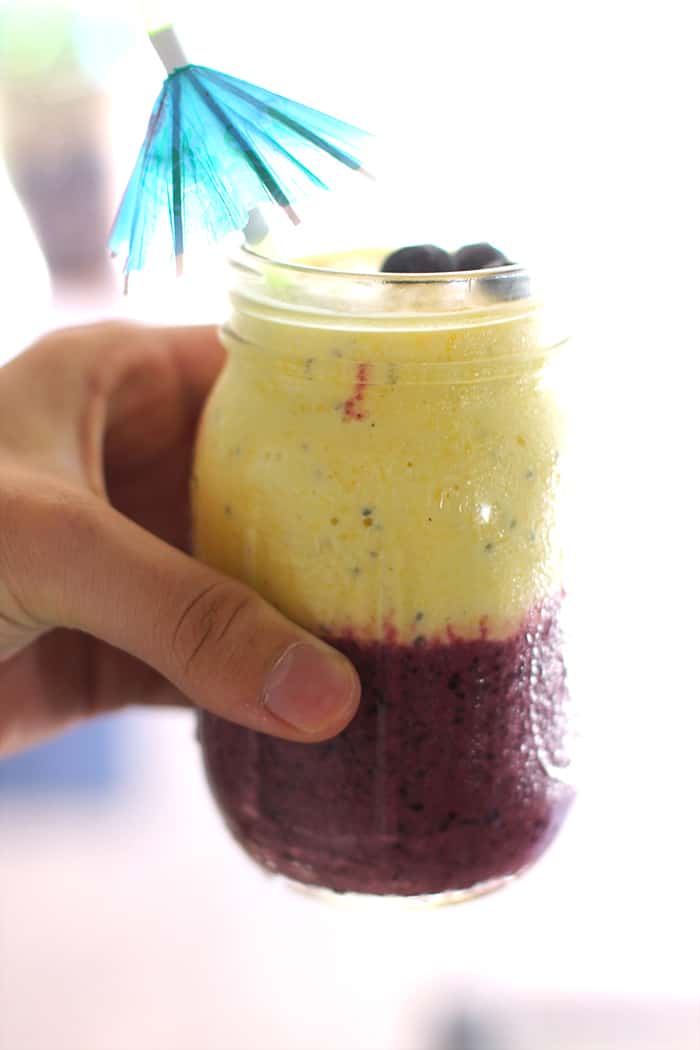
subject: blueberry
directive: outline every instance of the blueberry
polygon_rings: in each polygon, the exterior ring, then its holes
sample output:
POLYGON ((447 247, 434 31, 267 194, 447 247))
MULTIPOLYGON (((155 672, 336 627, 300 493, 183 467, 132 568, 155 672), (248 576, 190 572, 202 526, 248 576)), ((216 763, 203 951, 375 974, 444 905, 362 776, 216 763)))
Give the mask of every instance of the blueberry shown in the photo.
MULTIPOLYGON (((500 251, 488 243, 482 242, 477 244, 465 245, 453 254, 453 268, 458 271, 463 270, 474 270, 512 265, 511 261, 500 251)), ((479 284, 481 291, 496 301, 510 301, 527 298, 529 294, 529 280, 523 271, 507 273, 481 278, 479 284)))
POLYGON ((509 265, 510 262, 504 254, 489 243, 482 242, 477 244, 464 245, 453 254, 452 268, 459 271, 466 270, 474 270, 509 265))
POLYGON ((448 272, 454 269, 453 259, 448 252, 434 245, 425 244, 400 248, 389 255, 382 264, 380 272, 397 274, 404 273, 427 273, 448 272))

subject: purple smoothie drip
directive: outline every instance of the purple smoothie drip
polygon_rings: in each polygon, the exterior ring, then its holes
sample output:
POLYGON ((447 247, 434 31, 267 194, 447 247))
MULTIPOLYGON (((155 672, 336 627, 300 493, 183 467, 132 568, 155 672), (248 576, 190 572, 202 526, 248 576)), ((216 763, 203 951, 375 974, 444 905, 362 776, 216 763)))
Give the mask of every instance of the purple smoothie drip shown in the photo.
POLYGON ((515 874, 532 863, 553 839, 574 797, 566 778, 567 684, 561 649, 558 600, 550 600, 530 616, 520 631, 506 640, 474 639, 400 644, 394 641, 361 642, 350 637, 326 638, 356 665, 364 691, 358 716, 338 738, 318 745, 294 744, 245 730, 209 714, 202 714, 201 737, 210 785, 232 833, 264 867, 308 884, 359 893, 413 895, 468 889, 515 874))

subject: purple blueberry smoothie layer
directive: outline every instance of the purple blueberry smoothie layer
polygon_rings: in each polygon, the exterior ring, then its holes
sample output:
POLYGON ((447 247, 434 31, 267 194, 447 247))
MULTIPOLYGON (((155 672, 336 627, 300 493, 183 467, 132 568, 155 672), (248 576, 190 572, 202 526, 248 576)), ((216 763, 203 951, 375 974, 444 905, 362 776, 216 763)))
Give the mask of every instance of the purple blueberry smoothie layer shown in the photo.
POLYGON ((565 746, 568 698, 556 601, 550 601, 530 616, 520 631, 506 640, 475 639, 405 645, 392 642, 359 642, 350 637, 326 638, 352 660, 362 679, 363 697, 357 717, 339 737, 323 744, 303 745, 266 737, 203 713, 201 735, 209 782, 232 833, 263 866, 297 880, 343 892, 412 895, 464 890, 514 874, 531 864, 552 841, 574 797, 567 779, 565 746))

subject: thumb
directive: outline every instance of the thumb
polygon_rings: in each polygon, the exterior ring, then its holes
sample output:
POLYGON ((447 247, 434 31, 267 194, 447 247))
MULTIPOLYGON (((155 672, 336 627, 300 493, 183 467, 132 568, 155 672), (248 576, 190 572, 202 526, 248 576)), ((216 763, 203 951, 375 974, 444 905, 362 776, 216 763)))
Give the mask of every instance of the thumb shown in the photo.
POLYGON ((70 527, 52 531, 51 565, 61 565, 59 578, 47 564, 43 584, 45 612, 53 624, 80 629, 128 652, 157 669, 199 707, 250 728, 295 741, 321 741, 343 729, 357 710, 360 694, 359 679, 351 664, 340 654, 282 616, 247 586, 220 574, 170 546, 102 502, 82 506, 71 514, 70 527))

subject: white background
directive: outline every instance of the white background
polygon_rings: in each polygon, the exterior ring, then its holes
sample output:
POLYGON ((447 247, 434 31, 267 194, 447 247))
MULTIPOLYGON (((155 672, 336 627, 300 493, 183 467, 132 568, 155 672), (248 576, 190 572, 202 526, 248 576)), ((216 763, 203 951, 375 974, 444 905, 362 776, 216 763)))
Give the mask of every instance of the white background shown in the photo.
MULTIPOLYGON (((697 357, 698 353, 697 44, 689 3, 449 3, 280 3, 219 6, 202 1, 182 7, 181 32, 190 56, 377 130, 378 195, 405 216, 408 227, 459 243, 484 237, 519 255, 554 258, 574 297, 583 434, 575 579, 577 692, 585 714, 586 745, 579 803, 560 840, 536 870, 502 895, 460 908, 417 914, 374 904, 356 910, 309 901, 264 878, 231 845, 206 795, 188 715, 132 715, 131 781, 109 806, 6 805, 0 813, 0 1049, 10 1050, 439 1050, 442 1011, 460 1007, 502 1024, 499 1049, 695 1048, 700 1034, 698 792, 697 357)), ((147 43, 139 42, 112 72, 114 167, 124 181, 161 76, 147 43)), ((36 312, 36 329, 69 318, 121 311, 152 317, 202 315, 203 300, 170 300, 167 292, 131 302, 76 296, 36 312)), ((2 302, 38 301, 37 272, 29 255, 3 279, 2 302)), ((28 338, 27 316, 18 312, 4 352, 28 338)))

